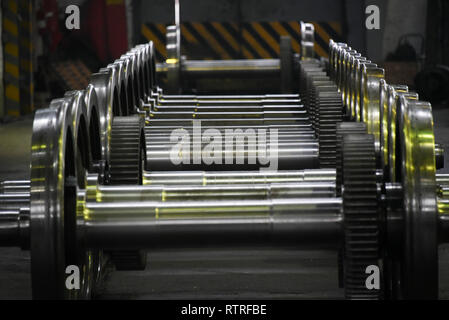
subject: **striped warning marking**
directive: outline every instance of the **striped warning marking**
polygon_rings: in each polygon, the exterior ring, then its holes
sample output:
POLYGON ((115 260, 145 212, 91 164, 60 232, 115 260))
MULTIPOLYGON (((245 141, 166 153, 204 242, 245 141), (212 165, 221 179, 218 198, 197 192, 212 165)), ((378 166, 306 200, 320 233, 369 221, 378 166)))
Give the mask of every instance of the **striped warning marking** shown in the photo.
MULTIPOLYGON (((260 22, 239 23, 229 22, 182 22, 181 27, 181 44, 182 54, 191 59, 242 59, 265 58, 278 58, 280 53, 280 36, 290 36, 292 40, 292 47, 295 53, 300 53, 300 26, 298 21, 264 21, 260 22)), ((329 38, 338 41, 343 41, 340 22, 313 22, 315 29, 315 51, 317 56, 328 57, 327 53, 329 38)), ((153 40, 158 61, 164 61, 166 56, 165 39, 166 24, 157 24, 147 23, 142 25, 141 33, 143 37, 142 41, 153 40)))
POLYGON ((2 8, 2 34, 4 49, 4 72, 3 76, 4 86, 4 114, 11 116, 20 116, 20 67, 19 44, 19 23, 18 6, 17 1, 11 0, 5 0, 1 2, 2 8))
POLYGON ((34 107, 34 94, 33 71, 33 52, 34 50, 32 42, 33 30, 33 21, 34 17, 33 12, 33 1, 27 0, 19 0, 18 7, 19 17, 20 15, 19 30, 20 39, 19 44, 19 57, 20 81, 19 79, 20 87, 20 99, 21 109, 23 113, 29 113, 33 111, 34 107))
POLYGON ((161 61, 165 60, 166 55, 165 40, 165 33, 160 33, 157 27, 153 24, 142 24, 141 31, 141 32, 145 39, 148 39, 148 41, 153 41, 155 48, 156 56, 157 61, 161 61))

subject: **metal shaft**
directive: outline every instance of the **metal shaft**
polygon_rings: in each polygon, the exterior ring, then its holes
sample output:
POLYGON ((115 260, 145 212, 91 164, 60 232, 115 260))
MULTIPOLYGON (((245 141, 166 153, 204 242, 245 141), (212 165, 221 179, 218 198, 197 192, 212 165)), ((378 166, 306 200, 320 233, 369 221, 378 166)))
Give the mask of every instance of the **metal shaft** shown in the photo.
POLYGON ((277 183, 317 182, 336 182, 336 169, 311 169, 307 170, 290 171, 286 170, 280 171, 230 171, 226 172, 220 171, 144 171, 143 176, 143 184, 148 185, 178 185, 181 181, 183 185, 203 185, 207 186, 214 185, 260 184, 277 183))
POLYGON ((82 243, 89 248, 127 249, 132 248, 148 248, 214 245, 222 245, 271 244, 279 242, 308 247, 327 246, 337 246, 341 235, 341 198, 305 198, 260 200, 189 201, 178 201, 168 202, 141 200, 140 202, 120 201, 109 202, 86 198, 86 195, 79 194, 78 211, 83 213, 78 222, 78 228, 82 243))
MULTIPOLYGON (((294 123, 262 124, 221 124, 212 126, 207 124, 207 122, 201 121, 200 124, 201 129, 214 129, 222 131, 227 129, 232 130, 242 130, 244 131, 248 129, 259 130, 267 130, 273 129, 292 132, 297 131, 303 131, 314 132, 312 128, 310 123, 294 123)), ((179 123, 165 124, 162 122, 147 120, 145 131, 150 131, 154 130, 161 131, 171 131, 178 128, 183 128, 187 130, 193 130, 195 122, 191 121, 186 121, 183 123, 179 123)))
POLYGON ((264 111, 260 112, 254 111, 215 111, 213 112, 209 111, 205 112, 200 110, 194 111, 150 111, 148 114, 151 120, 158 119, 201 119, 199 120, 208 119, 234 119, 238 120, 251 119, 285 119, 285 121, 292 119, 300 119, 302 118, 307 119, 307 113, 305 110, 269 111, 264 111))
POLYGON ((222 101, 231 100, 248 101, 271 100, 279 100, 294 99, 299 100, 299 94, 266 94, 264 95, 161 95, 160 99, 163 101, 174 100, 189 100, 206 101, 211 100, 222 101))
POLYGON ((225 112, 260 112, 269 111, 274 112, 291 111, 295 111, 302 110, 305 108, 299 104, 287 104, 265 105, 261 104, 261 105, 256 104, 246 105, 241 103, 217 104, 206 104, 198 103, 194 104, 186 103, 185 104, 179 103, 174 104, 153 105, 144 105, 143 107, 145 111, 150 112, 195 112, 199 113, 208 112, 216 112, 220 111, 225 112))
MULTIPOLYGON (((280 59, 243 59, 241 60, 187 60, 182 62, 182 71, 183 75, 189 78, 212 77, 274 77, 280 77, 280 59)), ((158 63, 156 66, 157 73, 162 75, 166 74, 168 70, 168 66, 167 63, 158 63)))
POLYGON ((307 142, 285 143, 279 143, 273 144, 269 142, 262 146, 252 145, 238 144, 227 146, 220 143, 214 151, 210 153, 204 151, 205 144, 192 142, 175 146, 169 144, 155 145, 148 143, 146 149, 146 170, 179 170, 180 168, 190 170, 231 170, 256 170, 263 167, 270 167, 274 169, 287 170, 296 170, 308 168, 317 168, 319 164, 318 159, 319 146, 317 141, 307 142))
MULTIPOLYGON (((308 116, 301 116, 299 117, 271 118, 233 118, 235 119, 225 118, 201 119, 201 125, 208 126, 231 126, 231 125, 243 127, 251 126, 276 125, 300 125, 311 126, 308 116)), ((167 119, 155 119, 151 118, 146 122, 151 126, 192 126, 194 122, 192 121, 199 121, 194 119, 179 118, 167 119)))
POLYGON ((208 100, 218 100, 222 101, 231 100, 244 100, 242 101, 249 100, 256 101, 264 99, 275 100, 295 99, 299 99, 299 94, 265 94, 263 95, 161 95, 159 99, 164 100, 197 100, 201 101, 208 100))
MULTIPOLYGON (((178 137, 178 133, 179 133, 181 129, 183 134, 188 136, 192 139, 202 139, 198 137, 205 133, 194 132, 197 130, 192 130, 192 128, 186 127, 180 128, 170 128, 167 130, 157 130, 153 129, 145 130, 145 136, 146 140, 152 144, 160 144, 173 143, 173 139, 172 135, 178 137)), ((298 142, 315 141, 315 134, 313 131, 309 130, 287 131, 282 129, 276 129, 276 133, 279 143, 289 141, 298 142)), ((246 133, 250 135, 265 134, 269 136, 272 131, 250 131, 253 129, 240 129, 242 134, 246 133)), ((226 137, 226 129, 214 129, 214 133, 218 131, 222 137, 226 137)), ((235 131, 230 131, 231 133, 235 133, 235 131)), ((232 128, 227 130, 233 130, 232 128)))
POLYGON ((275 109, 289 106, 292 107, 302 108, 303 106, 300 99, 272 99, 248 100, 244 100, 242 95, 242 99, 209 100, 193 99, 178 99, 159 100, 157 104, 156 103, 148 104, 144 104, 144 106, 165 107, 173 107, 177 106, 192 107, 220 107, 224 109, 233 107, 248 108, 255 107, 266 108, 270 108, 275 109))
POLYGON ((303 182, 271 184, 255 184, 247 185, 243 184, 233 185, 186 185, 182 184, 174 185, 146 185, 137 187, 133 186, 98 186, 95 197, 103 202, 119 202, 124 201, 137 203, 142 200, 168 202, 172 201, 215 200, 240 200, 249 199, 256 200, 298 198, 312 198, 335 197, 336 192, 335 181, 333 182, 303 182))

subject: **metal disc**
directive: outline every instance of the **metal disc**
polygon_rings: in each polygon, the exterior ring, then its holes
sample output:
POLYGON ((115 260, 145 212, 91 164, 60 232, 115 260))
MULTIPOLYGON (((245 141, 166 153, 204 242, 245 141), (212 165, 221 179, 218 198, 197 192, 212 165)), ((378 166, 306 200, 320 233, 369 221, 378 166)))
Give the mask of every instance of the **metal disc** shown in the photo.
POLYGON ((72 263, 73 256, 66 245, 73 239, 72 235, 65 230, 68 220, 72 221, 75 214, 76 200, 76 170, 74 161, 75 149, 75 144, 73 140, 73 125, 70 105, 74 98, 66 97, 67 98, 53 100, 48 109, 37 110, 33 125, 31 166, 31 206, 30 217, 32 289, 33 297, 37 299, 63 299, 71 296, 65 287, 65 270, 68 264, 72 263))
POLYGON ((398 105, 398 101, 401 96, 403 96, 409 99, 417 100, 419 96, 415 93, 399 93, 393 94, 393 92, 389 92, 388 113, 388 121, 389 125, 388 138, 388 163, 389 173, 388 177, 389 181, 394 182, 400 182, 396 176, 397 168, 396 161, 397 163, 396 157, 397 153, 402 151, 396 150, 397 146, 397 136, 398 132, 397 125, 398 105))
POLYGON ((97 97, 100 125, 101 143, 103 150, 104 160, 109 160, 110 146, 110 134, 113 116, 118 111, 117 107, 118 95, 116 82, 117 80, 115 69, 111 69, 105 68, 106 69, 101 69, 99 73, 92 74, 90 83, 94 86, 97 97))
POLYGON ((402 268, 402 293, 404 299, 438 299, 438 272, 437 211, 435 169, 435 142, 434 137, 432 111, 430 103, 414 100, 410 100, 400 96, 398 110, 398 135, 401 151, 397 156, 399 181, 402 181, 404 197, 403 203, 404 207, 404 236, 402 268))
POLYGON ((384 76, 384 69, 376 67, 372 67, 367 64, 363 64, 362 68, 361 97, 362 104, 361 113, 361 120, 367 124, 367 134, 374 134, 376 151, 379 152, 380 148, 380 121, 379 86, 379 82, 384 76))

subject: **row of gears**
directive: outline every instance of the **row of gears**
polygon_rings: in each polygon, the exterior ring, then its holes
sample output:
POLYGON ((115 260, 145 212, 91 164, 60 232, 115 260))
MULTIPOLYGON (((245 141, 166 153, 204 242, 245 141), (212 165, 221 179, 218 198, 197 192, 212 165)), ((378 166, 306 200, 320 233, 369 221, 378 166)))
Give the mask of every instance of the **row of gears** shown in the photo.
POLYGON ((311 122, 319 142, 319 160, 321 168, 335 168, 336 164, 337 152, 336 147, 337 141, 336 132, 337 124, 343 120, 342 116, 343 108, 342 98, 335 83, 331 80, 326 71, 326 67, 321 61, 315 60, 302 60, 300 63, 300 93, 310 117, 311 122))
POLYGON ((367 265, 378 265, 380 253, 380 215, 378 203, 376 168, 376 158, 373 137, 367 133, 365 124, 361 122, 344 122, 344 107, 342 95, 334 81, 330 77, 323 62, 310 59, 300 61, 300 93, 308 112, 319 143, 319 153, 320 167, 327 168, 337 168, 337 191, 343 199, 344 213, 344 245, 338 254, 342 257, 339 262, 340 284, 345 287, 345 296, 349 299, 380 299, 382 294, 380 290, 368 290, 365 283, 366 277, 365 269, 367 265))

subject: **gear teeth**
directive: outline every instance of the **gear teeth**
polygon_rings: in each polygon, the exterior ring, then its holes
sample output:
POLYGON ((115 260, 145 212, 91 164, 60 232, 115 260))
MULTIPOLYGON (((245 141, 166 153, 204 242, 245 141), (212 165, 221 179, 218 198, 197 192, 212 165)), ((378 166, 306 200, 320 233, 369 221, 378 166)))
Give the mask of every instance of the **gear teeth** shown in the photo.
POLYGON ((343 104, 341 95, 337 90, 336 86, 318 86, 316 89, 316 99, 313 117, 319 142, 319 157, 320 167, 325 168, 335 168, 337 160, 337 138, 336 134, 337 124, 342 121, 343 109, 343 104))
POLYGON ((342 122, 338 123, 337 122, 336 133, 337 138, 336 143, 336 169, 337 175, 336 179, 337 189, 337 195, 341 197, 342 173, 343 168, 342 159, 342 143, 343 135, 350 134, 363 134, 367 133, 366 124, 362 122, 342 122))
POLYGON ((336 85, 332 82, 327 74, 323 65, 317 61, 312 60, 310 61, 301 61, 300 66, 300 93, 309 115, 314 130, 319 142, 319 157, 320 167, 325 168, 335 168, 337 155, 336 144, 336 124, 342 121, 343 115, 343 101, 336 85))
POLYGON ((347 299, 382 299, 382 290, 367 289, 365 283, 367 275, 365 271, 367 266, 372 265, 379 266, 380 254, 380 222, 379 205, 377 191, 376 164, 374 141, 373 135, 355 132, 364 130, 364 125, 347 125, 346 123, 339 126, 339 133, 341 140, 342 157, 339 167, 343 184, 343 199, 345 242, 344 249, 344 271, 345 295, 347 299))
POLYGON ((311 115, 310 105, 310 101, 308 91, 309 93, 311 88, 308 80, 312 74, 325 74, 324 67, 318 60, 304 60, 300 62, 300 78, 299 82, 300 86, 300 97, 309 113, 311 115))
POLYGON ((111 149, 109 165, 110 166, 111 184, 116 185, 137 185, 141 184, 142 175, 141 160, 142 156, 141 151, 141 137, 143 125, 143 119, 137 116, 133 116, 129 117, 114 117, 111 132, 111 149))
MULTIPOLYGON (((111 136, 111 149, 109 167, 110 165, 110 184, 115 185, 142 185, 142 160, 145 156, 145 144, 142 132, 144 125, 144 120, 139 116, 129 116, 127 117, 114 117, 112 125, 111 136)), ((123 251, 110 251, 110 257, 117 270, 144 270, 146 266, 147 255, 146 252, 141 250, 133 251, 121 250, 123 251)))

